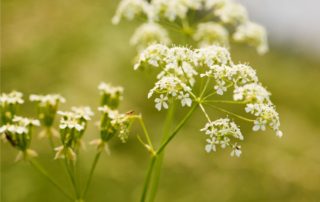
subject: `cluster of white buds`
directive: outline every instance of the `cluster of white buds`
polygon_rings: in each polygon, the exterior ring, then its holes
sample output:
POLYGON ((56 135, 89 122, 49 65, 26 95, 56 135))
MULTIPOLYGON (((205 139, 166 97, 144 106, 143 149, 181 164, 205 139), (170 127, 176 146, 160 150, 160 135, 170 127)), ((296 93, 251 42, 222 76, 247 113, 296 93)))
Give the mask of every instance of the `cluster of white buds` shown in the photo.
POLYGON ((58 147, 55 149, 57 152, 55 158, 67 158, 71 160, 76 160, 76 155, 80 147, 84 146, 82 140, 83 135, 87 127, 87 123, 91 118, 94 114, 89 107, 72 107, 71 110, 66 112, 62 111, 58 111, 58 114, 62 116, 59 126, 60 130, 60 138, 62 146, 58 147))
POLYGON ((228 118, 223 118, 212 122, 208 122, 200 131, 202 131, 209 137, 205 140, 207 141, 207 146, 206 144, 205 149, 209 154, 209 152, 216 151, 216 146, 219 146, 224 149, 227 147, 231 147, 232 149, 231 156, 235 156, 239 157, 241 154, 241 146, 237 144, 239 143, 234 142, 233 144, 232 139, 242 140, 244 139, 242 134, 238 126, 232 121, 228 118))
POLYGON ((19 153, 16 159, 17 160, 25 159, 25 158, 37 156, 37 153, 33 150, 30 149, 30 146, 32 138, 32 130, 34 126, 40 126, 40 124, 39 120, 22 117, 18 116, 14 116, 11 123, 7 123, 7 124, 0 127, 0 129, 1 139, 2 139, 9 142, 13 147, 19 150, 19 153))
MULTIPOLYGON (((268 126, 276 132, 277 136, 281 137, 282 133, 279 129, 280 125, 279 116, 274 107, 270 99, 270 93, 260 84, 255 70, 248 65, 242 64, 235 64, 232 60, 229 51, 225 48, 218 46, 210 46, 203 48, 193 50, 185 47, 174 47, 170 48, 163 45, 155 44, 150 46, 141 53, 134 68, 142 70, 149 67, 160 71, 154 86, 148 93, 148 98, 158 95, 155 99, 155 106, 157 110, 165 109, 169 108, 169 100, 180 100, 182 107, 186 106, 190 107, 194 101, 208 105, 211 101, 213 95, 220 96, 224 95, 230 88, 233 89, 230 103, 247 104, 245 111, 252 114, 257 117, 255 121, 245 118, 247 120, 254 123, 253 130, 256 131, 260 129, 263 130, 268 126), (197 92, 196 84, 199 80, 206 84, 209 88, 209 92, 205 89, 200 90, 204 93, 197 92), (204 94, 203 96, 198 94, 204 94)), ((214 127, 217 131, 210 139, 212 149, 212 144, 219 144, 223 145, 220 140, 216 141, 217 135, 225 141, 229 141, 229 135, 225 135, 226 128, 231 131, 234 131, 233 137, 238 137, 238 139, 243 139, 239 129, 236 130, 236 125, 228 119, 223 119, 213 122, 209 119, 207 114, 204 110, 204 113, 208 119, 208 123, 206 128, 224 123, 223 127, 214 127)), ((240 147, 236 144, 229 144, 233 149, 232 155, 240 156, 240 147)))
POLYGON ((230 1, 225 0, 225 1, 215 5, 213 9, 213 14, 220 18, 221 21, 226 24, 235 26, 239 25, 248 21, 248 16, 247 11, 245 7, 239 4, 229 0, 230 1))
POLYGON ((0 115, 1 124, 4 125, 12 122, 12 120, 16 113, 18 105, 20 105, 24 103, 24 100, 22 99, 23 95, 22 93, 15 91, 10 92, 12 93, 2 93, 0 96, 0 103, 1 117, 0 115))
POLYGON ((219 45, 228 46, 229 42, 229 36, 232 36, 235 42, 247 44, 256 48, 259 54, 263 54, 268 51, 267 37, 265 29, 261 26, 255 23, 251 22, 248 16, 247 11, 242 5, 231 0, 149 0, 122 0, 120 3, 115 15, 112 20, 114 24, 119 24, 121 17, 130 20, 144 16, 148 22, 138 28, 131 40, 131 44, 136 45, 139 51, 143 48, 152 43, 160 43, 165 44, 170 41, 165 30, 167 27, 180 33, 184 33, 194 39, 200 47, 211 45, 219 45))
POLYGON ((247 22, 237 27, 236 31, 233 35, 233 39, 238 42, 243 43, 245 43, 251 46, 256 47, 259 54, 265 54, 268 50, 268 42, 265 28, 262 26, 252 22, 247 22))
POLYGON ((123 87, 114 87, 108 84, 101 83, 98 88, 100 91, 102 101, 100 107, 98 107, 98 111, 101 112, 101 117, 99 125, 100 137, 101 138, 91 141, 91 145, 96 145, 99 150, 105 149, 107 153, 109 153, 108 144, 107 144, 116 134, 123 143, 127 142, 130 127, 133 120, 130 113, 122 114, 117 109, 122 98, 123 91, 123 87))
POLYGON ((32 94, 29 98, 31 102, 35 102, 37 106, 38 117, 41 122, 41 124, 47 128, 51 128, 53 125, 56 114, 60 103, 64 103, 65 102, 65 98, 60 95, 56 94, 40 95, 36 95, 32 94))
POLYGON ((142 24, 140 27, 137 28, 130 41, 131 45, 136 46, 139 51, 143 50, 145 48, 149 45, 150 45, 154 43, 158 43, 162 44, 167 45, 170 43, 170 39, 168 35, 168 32, 160 25, 156 23, 150 22, 142 24))
POLYGON ((151 14, 150 16, 149 13, 152 14, 149 3, 147 1, 143 0, 122 0, 119 5, 117 10, 116 13, 112 19, 112 21, 114 24, 118 24, 121 20, 123 18, 128 20, 132 20, 136 17, 145 15, 147 18, 151 18, 151 14))
POLYGON ((204 47, 214 45, 218 45, 228 47, 229 45, 229 33, 227 29, 223 26, 222 25, 215 22, 205 22, 207 23, 202 23, 198 24, 197 29, 193 36, 193 39, 197 42, 198 42, 200 47, 204 47))
POLYGON ((114 109, 118 107, 121 100, 122 100, 123 88, 119 86, 115 87, 112 86, 108 84, 102 82, 98 87, 101 97, 101 101, 100 105, 102 106, 106 105, 110 107, 112 109, 114 109))
POLYGON ((177 18, 181 19, 185 19, 187 17, 188 11, 193 10, 200 10, 202 7, 202 0, 169 0, 171 1, 163 0, 152 0, 150 5, 151 5, 154 10, 156 18, 159 19, 164 18, 168 20, 174 22, 177 18))

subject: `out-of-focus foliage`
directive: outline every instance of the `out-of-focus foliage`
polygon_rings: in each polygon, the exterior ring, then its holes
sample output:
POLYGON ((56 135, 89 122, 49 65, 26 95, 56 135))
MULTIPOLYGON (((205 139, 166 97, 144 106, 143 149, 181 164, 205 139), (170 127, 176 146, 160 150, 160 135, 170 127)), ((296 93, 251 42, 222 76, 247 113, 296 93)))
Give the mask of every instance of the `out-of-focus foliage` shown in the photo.
MULTIPOLYGON (((273 43, 267 56, 257 56, 256 52, 250 48, 232 47, 233 60, 248 61, 257 69, 260 79, 273 94, 273 99, 281 116, 284 137, 280 140, 270 132, 261 134, 250 134, 251 128, 242 128, 247 140, 243 145, 244 153, 239 159, 230 158, 228 153, 220 152, 210 155, 204 153, 201 134, 197 129, 206 122, 203 118, 194 117, 167 150, 168 157, 165 163, 157 201, 193 202, 200 201, 320 201, 320 151, 319 147, 320 137, 320 93, 319 89, 320 61, 306 57, 297 47, 278 47, 273 43)), ((147 93, 153 82, 147 75, 141 77, 141 72, 132 71, 132 59, 135 54, 134 48, 128 48, 128 42, 136 23, 123 23, 119 26, 112 26, 111 21, 117 2, 109 0, 79 1, 1 0, 1 39, 2 43, 1 62, 1 93, 16 90, 29 94, 60 93, 68 100, 61 108, 66 110, 72 105, 90 105, 94 107, 99 105, 99 94, 96 87, 101 80, 124 86, 124 102, 119 108, 142 112, 151 131, 154 135, 159 134, 165 113, 157 114, 152 101, 146 101, 147 93)), ((110 145, 112 156, 104 155, 98 166, 88 197, 92 201, 137 201, 142 188, 148 155, 132 135, 126 145, 116 140, 110 145)), ((64 201, 63 197, 46 181, 24 162, 14 163, 16 152, 7 145, 1 144, 1 201, 8 202, 64 201)), ((49 146, 48 142, 34 138, 32 145, 40 154, 39 159, 49 171, 65 171, 54 163, 52 154, 46 150, 49 146)), ((91 164, 95 148, 88 146, 83 158, 79 159, 80 172, 85 180, 91 164)), ((20 109, 21 115, 36 116, 36 108, 28 102, 20 109)), ((92 123, 84 139, 91 140, 98 137, 98 131, 92 123)), ((57 177, 69 189, 67 179, 57 177)))

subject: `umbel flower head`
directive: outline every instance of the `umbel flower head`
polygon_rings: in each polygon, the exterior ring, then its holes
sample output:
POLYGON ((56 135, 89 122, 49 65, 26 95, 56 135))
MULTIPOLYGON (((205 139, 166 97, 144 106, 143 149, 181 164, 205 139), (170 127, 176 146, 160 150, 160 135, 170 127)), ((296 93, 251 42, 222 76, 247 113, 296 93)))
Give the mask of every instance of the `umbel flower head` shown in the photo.
POLYGON ((65 102, 65 98, 64 98, 60 95, 56 94, 40 95, 31 94, 29 98, 31 102, 35 102, 37 106, 38 117, 41 122, 41 124, 47 128, 51 128, 54 122, 55 117, 60 103, 64 103, 65 102))
POLYGON ((103 106, 106 105, 112 109, 116 109, 119 105, 121 100, 122 100, 123 90, 123 88, 119 86, 115 87, 112 86, 103 82, 98 86, 98 87, 101 97, 101 104, 99 105, 103 106))
POLYGON ((18 106, 24 103, 24 100, 22 99, 23 95, 22 93, 15 91, 10 92, 12 93, 2 93, 0 96, 0 106, 1 114, 0 118, 1 120, 1 124, 4 125, 12 122, 12 120, 16 113, 18 106))
POLYGON ((24 117, 16 116, 12 119, 12 123, 9 123, 0 127, 0 133, 2 137, 2 139, 4 139, 10 143, 13 147, 19 150, 19 153, 16 159, 17 160, 21 160, 19 159, 37 156, 36 152, 30 149, 30 146, 32 138, 32 131, 34 126, 40 126, 40 124, 39 120, 26 118, 24 117))
POLYGON ((206 151, 215 151, 218 144, 223 148, 228 147, 232 148, 231 156, 239 156, 241 153, 241 146, 236 142, 234 143, 230 140, 235 139, 243 140, 243 137, 237 125, 228 118, 212 121, 205 109, 205 107, 213 108, 246 121, 253 123, 253 131, 264 130, 268 127, 275 131, 276 135, 281 137, 279 115, 270 99, 270 93, 259 82, 256 72, 253 68, 245 64, 235 64, 232 60, 229 51, 225 48, 218 46, 213 46, 197 49, 191 49, 184 47, 169 47, 159 44, 155 44, 142 51, 134 67, 134 68, 143 70, 147 68, 152 68, 159 71, 154 87, 148 92, 148 98, 155 97, 155 106, 157 110, 167 109, 170 107, 169 100, 176 100, 180 103, 182 107, 191 107, 194 102, 199 105, 208 122, 203 130, 209 137, 207 140, 206 151), (243 111, 252 116, 250 118, 244 117, 219 107, 215 103, 224 103, 235 104, 243 106, 243 111), (229 100, 221 100, 221 96, 229 97, 229 100), (199 85, 202 83, 206 85, 199 85))
POLYGON ((123 88, 121 87, 114 87, 110 85, 103 83, 99 84, 99 89, 101 93, 101 100, 103 100, 100 107, 98 107, 98 110, 101 114, 100 122, 99 124, 100 138, 92 141, 91 142, 92 145, 96 145, 99 150, 104 149, 109 153, 108 147, 108 143, 116 134, 124 144, 128 138, 129 130, 133 121, 131 113, 122 114, 118 112, 117 108, 118 108, 119 103, 122 98, 123 88))
POLYGON ((268 51, 267 37, 265 29, 261 26, 255 23, 250 21, 247 11, 242 5, 230 0, 141 0, 122 0, 119 5, 115 15, 112 20, 113 24, 118 24, 122 18, 129 20, 145 18, 147 22, 136 29, 130 43, 138 48, 139 52, 143 48, 153 43, 161 43, 166 45, 170 40, 165 29, 189 36, 197 42, 199 47, 214 45, 219 45, 228 46, 230 36, 236 42, 246 44, 255 47, 260 55, 268 51))
POLYGON ((60 138, 62 145, 54 150, 58 151, 57 152, 55 158, 67 158, 71 160, 76 160, 76 155, 78 152, 80 147, 83 146, 82 138, 87 127, 88 122, 94 114, 89 107, 72 107, 71 110, 66 112, 62 111, 58 111, 58 114, 62 116, 59 126, 60 130, 60 138))
POLYGON ((143 23, 140 27, 139 26, 136 30, 132 37, 131 36, 130 44, 137 47, 138 50, 142 50, 148 46, 154 43, 159 43, 167 45, 170 43, 170 39, 166 30, 159 24, 153 22, 143 23))

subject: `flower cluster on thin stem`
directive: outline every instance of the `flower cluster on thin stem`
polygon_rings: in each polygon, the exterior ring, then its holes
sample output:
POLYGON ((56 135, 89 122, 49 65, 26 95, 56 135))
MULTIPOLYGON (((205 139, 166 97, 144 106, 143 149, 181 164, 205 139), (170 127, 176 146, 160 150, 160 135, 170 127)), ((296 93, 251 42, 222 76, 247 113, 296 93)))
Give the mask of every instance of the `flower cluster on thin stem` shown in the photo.
POLYGON ((166 45, 171 41, 169 34, 171 30, 188 36, 201 47, 216 45, 228 46, 230 40, 251 46, 256 48, 259 54, 265 54, 268 50, 268 46, 266 30, 260 25, 249 20, 247 11, 242 5, 231 0, 150 0, 122 0, 119 4, 118 8, 112 20, 113 24, 118 24, 123 19, 129 20, 138 19, 146 19, 146 22, 137 28, 131 39, 131 44, 137 47, 138 51, 141 51, 149 45, 156 43, 160 43, 166 45))

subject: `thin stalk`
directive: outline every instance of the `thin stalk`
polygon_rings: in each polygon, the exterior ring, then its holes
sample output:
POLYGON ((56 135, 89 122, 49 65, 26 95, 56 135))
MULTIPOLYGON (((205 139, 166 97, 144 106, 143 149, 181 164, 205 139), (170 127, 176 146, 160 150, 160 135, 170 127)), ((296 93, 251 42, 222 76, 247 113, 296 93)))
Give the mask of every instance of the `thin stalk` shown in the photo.
POLYGON ((154 167, 156 159, 156 156, 152 156, 151 161, 150 160, 149 165, 146 177, 144 184, 142 193, 141 197, 140 202, 145 202, 146 200, 146 198, 150 182, 150 180, 154 167))
POLYGON ((96 155, 95 157, 92 165, 91 168, 88 179, 83 192, 82 193, 82 198, 85 198, 90 184, 91 183, 93 174, 95 170, 97 164, 101 155, 102 151, 101 149, 96 155))
POLYGON ((147 142, 153 151, 153 146, 151 141, 150 136, 147 130, 144 122, 141 116, 140 115, 139 121, 145 135, 147 142))
POLYGON ((75 192, 77 198, 79 198, 79 194, 76 184, 75 178, 73 174, 72 170, 69 165, 68 159, 66 157, 65 160, 65 165, 68 172, 69 177, 75 192))
POLYGON ((211 120, 205 109, 202 104, 199 104, 200 107, 202 111, 205 115, 205 116, 210 123, 211 121, 211 120))
POLYGON ((55 145, 53 139, 53 135, 50 127, 46 127, 45 129, 49 140, 50 147, 52 148, 53 154, 56 154, 54 153, 55 145))
POLYGON ((71 201, 74 201, 73 197, 68 194, 53 178, 49 175, 41 165, 34 160, 30 160, 28 161, 32 166, 33 168, 39 172, 55 186, 63 195, 71 201))
POLYGON ((75 190, 76 188, 78 198, 76 199, 79 199, 81 202, 81 193, 80 189, 77 175, 76 164, 78 162, 74 161, 70 161, 69 166, 70 164, 71 170, 75 184, 75 190))
POLYGON ((224 109, 211 104, 206 104, 209 106, 218 110, 226 113, 236 117, 242 120, 250 122, 254 122, 254 120, 250 119, 234 113, 224 109))
POLYGON ((244 101, 240 101, 226 100, 206 100, 208 101, 204 101, 204 103, 218 103, 233 104, 244 104, 248 103, 244 101))
MULTIPOLYGON (((156 159, 154 171, 152 175, 151 184, 151 189, 149 193, 148 201, 151 202, 153 202, 155 199, 156 195, 159 185, 162 168, 164 157, 165 152, 161 152, 163 153, 159 154, 157 159, 156 159)), ((175 102, 172 102, 166 117, 164 125, 161 143, 163 143, 169 136, 171 127, 173 120, 175 110, 174 103, 175 102)))

